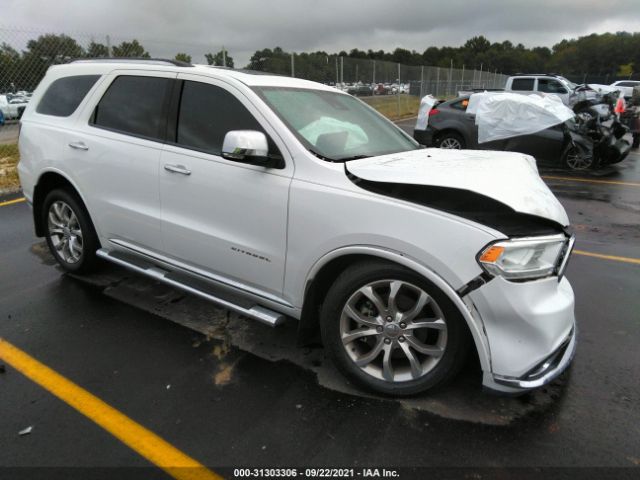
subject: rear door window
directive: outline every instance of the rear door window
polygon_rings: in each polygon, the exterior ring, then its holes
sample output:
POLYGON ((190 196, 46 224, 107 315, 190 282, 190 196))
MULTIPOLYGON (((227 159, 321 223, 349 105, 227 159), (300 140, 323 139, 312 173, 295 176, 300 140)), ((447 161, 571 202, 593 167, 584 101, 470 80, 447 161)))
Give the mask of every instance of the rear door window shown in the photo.
POLYGON ((513 80, 511 89, 515 91, 533 91, 534 87, 534 78, 517 78, 513 80))
POLYGON ((170 90, 173 80, 168 78, 145 76, 130 76, 125 75, 117 77, 109 87, 95 109, 92 124, 98 127, 147 139, 164 141, 166 130, 168 99, 170 90))
POLYGON ((44 94, 35 111, 40 114, 62 117, 68 117, 75 111, 86 95, 101 75, 78 75, 56 79, 48 88, 44 94))

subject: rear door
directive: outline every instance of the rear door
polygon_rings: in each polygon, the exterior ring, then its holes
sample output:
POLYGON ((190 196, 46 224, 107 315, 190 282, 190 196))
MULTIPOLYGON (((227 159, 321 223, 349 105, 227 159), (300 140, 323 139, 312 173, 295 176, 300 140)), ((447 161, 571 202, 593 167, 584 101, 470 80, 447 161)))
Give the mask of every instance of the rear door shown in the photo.
POLYGON ((281 295, 285 265, 288 200, 293 167, 291 159, 285 156, 285 166, 281 169, 270 168, 224 159, 220 153, 225 133, 232 130, 260 130, 268 135, 272 155, 287 155, 284 145, 256 108, 243 93, 225 82, 197 75, 179 74, 180 89, 173 142, 167 143, 161 157, 160 188, 162 211, 162 232, 165 250, 168 255, 231 285, 239 283, 259 293, 281 295))
POLYGON ((553 163, 557 162, 562 153, 564 142, 564 138, 563 125, 559 125, 528 135, 523 135, 506 139, 503 147, 503 150, 520 152, 534 156, 539 161, 553 163))
POLYGON ((96 99, 86 109, 74 130, 66 132, 66 139, 63 149, 66 162, 86 196, 98 232, 104 238, 156 250, 162 250, 158 174, 160 155, 166 133, 167 103, 176 73, 124 70, 111 73, 95 95, 96 99))

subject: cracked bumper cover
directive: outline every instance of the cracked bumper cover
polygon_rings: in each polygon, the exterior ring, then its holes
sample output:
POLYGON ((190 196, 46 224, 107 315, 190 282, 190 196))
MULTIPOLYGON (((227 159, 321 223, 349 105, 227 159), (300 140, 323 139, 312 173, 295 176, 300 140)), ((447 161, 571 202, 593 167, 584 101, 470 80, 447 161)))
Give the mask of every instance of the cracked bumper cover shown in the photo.
POLYGON ((483 385, 486 389, 503 393, 518 393, 523 392, 541 387, 551 382, 566 370, 571 363, 575 354, 577 342, 576 341, 577 337, 576 328, 574 327, 561 346, 546 359, 522 377, 512 377, 493 374, 489 372, 485 372, 483 380, 483 385))
POLYGON ((549 277, 535 281, 517 283, 495 278, 468 295, 474 305, 486 336, 489 353, 489 368, 484 369, 483 384, 486 389, 506 393, 517 393, 541 387, 550 382, 563 372, 571 362, 576 348, 576 325, 574 313, 574 295, 571 286, 566 278, 549 277))

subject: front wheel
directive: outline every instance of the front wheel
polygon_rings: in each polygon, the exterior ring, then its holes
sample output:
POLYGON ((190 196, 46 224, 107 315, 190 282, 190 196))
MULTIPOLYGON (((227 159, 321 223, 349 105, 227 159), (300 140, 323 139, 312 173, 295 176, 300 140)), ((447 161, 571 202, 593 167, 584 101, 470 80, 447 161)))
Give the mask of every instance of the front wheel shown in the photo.
POLYGON ((387 395, 404 396, 416 394, 443 384, 455 375, 464 362, 469 347, 469 334, 461 314, 445 294, 433 284, 405 268, 390 263, 372 262, 354 265, 342 273, 328 292, 321 313, 321 329, 323 342, 334 362, 344 375, 363 388, 387 395))
POLYGON ((97 262, 96 252, 99 247, 99 241, 88 214, 77 196, 64 189, 57 189, 50 192, 45 199, 42 212, 42 219, 46 232, 46 240, 51 252, 59 264, 66 270, 72 272, 86 272, 92 270, 97 262))
POLYGON ((593 155, 585 155, 584 152, 573 144, 569 144, 566 148, 562 155, 562 163, 568 168, 572 170, 585 170, 594 166, 594 159, 593 155))

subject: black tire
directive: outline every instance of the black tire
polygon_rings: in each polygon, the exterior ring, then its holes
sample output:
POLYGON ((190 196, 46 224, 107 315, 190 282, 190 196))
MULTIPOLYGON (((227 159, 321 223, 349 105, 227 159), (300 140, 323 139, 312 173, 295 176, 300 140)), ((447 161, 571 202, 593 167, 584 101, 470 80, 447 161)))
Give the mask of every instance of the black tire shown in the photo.
POLYGON ((636 149, 640 147, 640 133, 634 133, 632 137, 633 138, 632 147, 636 149))
POLYGON ((447 149, 465 149, 466 145, 463 137, 459 134, 455 132, 444 132, 438 136, 437 141, 437 147, 447 149), (458 145, 456 146, 447 146, 449 145, 458 145))
POLYGON ((79 273, 86 273, 95 269, 98 263, 96 252, 100 247, 99 240, 89 215, 80 199, 75 192, 71 192, 65 189, 55 189, 48 193, 44 200, 41 215, 42 224, 44 228, 46 241, 53 256, 63 269, 70 272, 79 273), (53 237, 60 238, 64 238, 66 235, 52 234, 49 219, 50 210, 56 201, 58 206, 62 202, 69 207, 77 219, 80 228, 81 246, 82 250, 75 262, 65 260, 63 247, 63 254, 55 247, 53 237))
POLYGON ((581 162, 580 160, 576 160, 576 155, 578 156, 582 155, 584 157, 583 153, 579 148, 572 144, 568 144, 561 156, 561 162, 563 166, 571 170, 577 171, 581 171, 596 167, 596 163, 593 156, 588 160, 584 160, 581 162))
MULTIPOLYGON (((324 346, 339 370, 356 385, 368 390, 381 394, 395 396, 410 396, 441 386, 456 375, 464 363, 470 347, 470 334, 464 319, 455 305, 439 288, 416 273, 398 265, 382 261, 374 261, 353 265, 340 274, 326 295, 320 314, 321 333, 324 346), (347 347, 354 351, 353 343, 348 343, 349 347, 343 346, 341 326, 343 322, 343 309, 348 301, 362 286, 381 281, 396 281, 405 282, 422 290, 435 301, 446 322, 446 331, 444 351, 431 369, 424 371, 419 378, 401 381, 390 381, 370 374, 357 365, 348 352, 347 347)), ((394 340, 390 346, 392 359, 400 357, 397 361, 407 360, 399 343, 394 340)), ((381 363, 385 354, 381 352, 370 364, 377 362, 381 363)), ((373 342, 382 341, 381 335, 386 335, 386 329, 384 334, 374 336, 373 342)), ((434 361, 425 356, 427 362, 434 361)), ((402 342, 402 335, 396 339, 402 342)), ((399 333, 407 334, 408 329, 399 333)), ((360 339, 353 342, 364 341, 360 339)))

